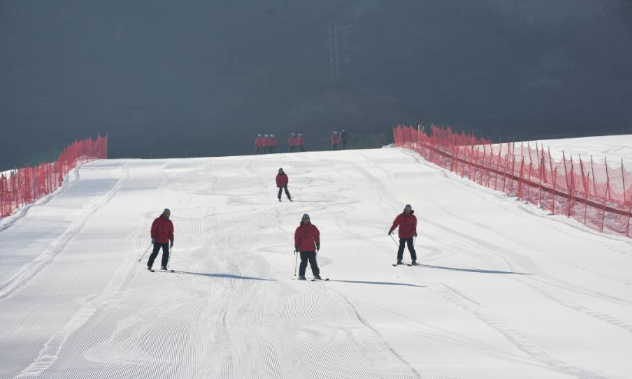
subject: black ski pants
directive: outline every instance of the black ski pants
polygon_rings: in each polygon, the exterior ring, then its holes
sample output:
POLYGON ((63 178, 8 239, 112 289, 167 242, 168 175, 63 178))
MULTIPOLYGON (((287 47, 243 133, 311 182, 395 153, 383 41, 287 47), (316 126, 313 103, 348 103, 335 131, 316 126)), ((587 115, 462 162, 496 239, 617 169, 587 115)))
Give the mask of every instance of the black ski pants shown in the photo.
POLYGON ((417 258, 415 249, 414 248, 413 239, 412 237, 410 238, 399 238, 400 242, 398 251, 397 258, 398 261, 402 261, 404 249, 406 244, 408 245, 408 249, 410 253, 412 261, 416 261, 417 258))
POLYGON ((292 152, 296 152, 296 147, 294 146, 290 146, 289 151, 292 152))
POLYGON ((156 258, 161 247, 162 247, 163 252, 162 257, 162 267, 166 267, 168 263, 169 259, 169 243, 155 243, 154 246, 153 250, 149 258, 147 265, 151 268, 153 265, 154 261, 156 258))
POLYGON ((319 275, 320 271, 317 263, 316 256, 316 251, 301 251, 300 254, 301 262, 299 268, 299 276, 305 276, 306 268, 309 261, 309 265, 310 264, 313 275, 315 276, 319 275))
POLYGON ((332 150, 339 150, 339 145, 337 143, 333 143, 335 144, 332 144, 332 150))
POLYGON ((291 200, 291 196, 288 190, 287 185, 286 185, 282 187, 279 187, 278 195, 278 199, 281 200, 283 190, 284 190, 287 197, 287 198, 291 200))
POLYGON ((346 150, 347 142, 347 140, 346 139, 342 139, 342 149, 345 150, 346 150))

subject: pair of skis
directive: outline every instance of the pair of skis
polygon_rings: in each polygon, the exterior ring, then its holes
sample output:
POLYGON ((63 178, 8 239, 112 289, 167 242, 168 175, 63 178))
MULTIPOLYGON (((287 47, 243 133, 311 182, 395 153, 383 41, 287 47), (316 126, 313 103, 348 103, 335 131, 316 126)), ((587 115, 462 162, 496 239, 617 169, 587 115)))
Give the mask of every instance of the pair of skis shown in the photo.
MULTIPOLYGON (((174 273, 176 271, 172 269, 164 269, 166 270, 161 270, 161 271, 170 273, 174 273)), ((152 272, 156 272, 156 270, 148 268, 148 271, 152 272)))

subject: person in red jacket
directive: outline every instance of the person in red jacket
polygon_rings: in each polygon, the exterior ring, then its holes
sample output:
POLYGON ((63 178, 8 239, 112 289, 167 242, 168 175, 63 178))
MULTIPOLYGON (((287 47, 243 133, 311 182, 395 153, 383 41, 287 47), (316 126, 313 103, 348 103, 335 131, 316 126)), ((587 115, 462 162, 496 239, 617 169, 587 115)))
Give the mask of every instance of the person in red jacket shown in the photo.
POLYGON ((272 140, 268 134, 265 134, 263 140, 263 148, 264 154, 267 154, 271 152, 271 146, 272 140))
POLYGON ((291 133, 291 134, 288 140, 289 151, 292 152, 296 152, 297 142, 297 138, 294 133, 291 133))
POLYGON ((334 131, 331 137, 332 146, 332 150, 338 150, 339 143, 340 141, 340 136, 337 131, 334 131))
POLYGON ((318 228, 310 222, 310 218, 308 214, 304 214, 302 217, 301 224, 297 228, 294 235, 295 245, 295 254, 300 252, 301 262, 299 268, 299 280, 306 280, 305 273, 308 261, 309 261, 313 275, 315 280, 321 280, 320 273, 316 258, 316 254, 320 249, 320 234, 318 228))
POLYGON ((261 154, 263 153, 264 145, 264 138, 259 133, 255 141, 255 154, 261 154))
POLYGON ((272 153, 276 153, 277 140, 272 133, 271 135, 270 133, 270 152, 272 153))
POLYGON ((399 228, 398 233, 400 241, 397 257, 397 265, 402 264, 403 253, 406 243, 412 260, 412 265, 416 265, 416 252, 414 248, 413 237, 417 237, 417 233, 416 229, 417 223, 417 219, 410 204, 407 204, 403 213, 398 215, 394 221, 388 233, 389 237, 398 226, 399 228))
POLYGON ((304 152, 305 151, 304 146, 304 140, 302 134, 298 134, 297 139, 297 149, 302 152, 304 152))
POLYGON ((170 209, 164 209, 163 214, 154 220, 151 229, 151 237, 153 246, 153 251, 149 258, 147 265, 148 270, 153 271, 152 267, 155 259, 161 247, 163 249, 161 270, 167 270, 167 267, 169 259, 169 251, 170 247, 173 247, 174 241, 174 227, 172 221, 169 219, 170 215, 170 209))
POLYGON ((278 173, 276 177, 276 182, 278 189, 279 187, 278 195, 278 199, 280 203, 281 201, 282 191, 284 190, 287 197, 290 201, 292 201, 291 196, 288 190, 288 185, 289 179, 285 172, 284 172, 282 168, 279 168, 278 173))

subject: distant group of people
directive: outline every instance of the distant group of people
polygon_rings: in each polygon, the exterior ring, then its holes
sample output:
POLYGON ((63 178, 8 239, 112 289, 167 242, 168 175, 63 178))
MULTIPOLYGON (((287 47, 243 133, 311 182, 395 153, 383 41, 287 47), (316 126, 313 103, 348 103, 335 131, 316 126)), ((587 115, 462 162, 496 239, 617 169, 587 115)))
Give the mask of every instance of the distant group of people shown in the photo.
MULTIPOLYGON (((277 153, 277 140, 274 134, 263 134, 265 135, 258 134, 255 140, 255 154, 266 154, 277 153)), ((340 132, 334 131, 331 136, 331 150, 345 150, 350 139, 350 133, 344 129, 340 132)), ((291 133, 287 141, 288 151, 291 152, 305 152, 305 141, 302 134, 291 133)))
MULTIPOLYGON (((269 154, 277 152, 277 140, 274 134, 266 134, 264 135, 258 134, 255 140, 255 154, 269 154)), ((290 137, 289 137, 287 142, 290 152, 304 151, 304 140, 302 134, 291 133, 290 137)))

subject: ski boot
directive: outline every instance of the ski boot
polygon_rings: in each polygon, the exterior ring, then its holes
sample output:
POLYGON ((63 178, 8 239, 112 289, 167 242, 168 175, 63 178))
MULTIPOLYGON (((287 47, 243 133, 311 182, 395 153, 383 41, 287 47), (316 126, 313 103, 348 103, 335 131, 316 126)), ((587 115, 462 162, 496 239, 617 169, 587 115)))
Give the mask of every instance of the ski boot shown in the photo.
POLYGON ((166 266, 161 266, 161 270, 166 271, 168 270, 166 266))
POLYGON ((299 275, 298 280, 306 280, 306 277, 302 275, 299 275))
POLYGON ((322 280, 322 279, 320 275, 314 275, 314 280, 322 280))

